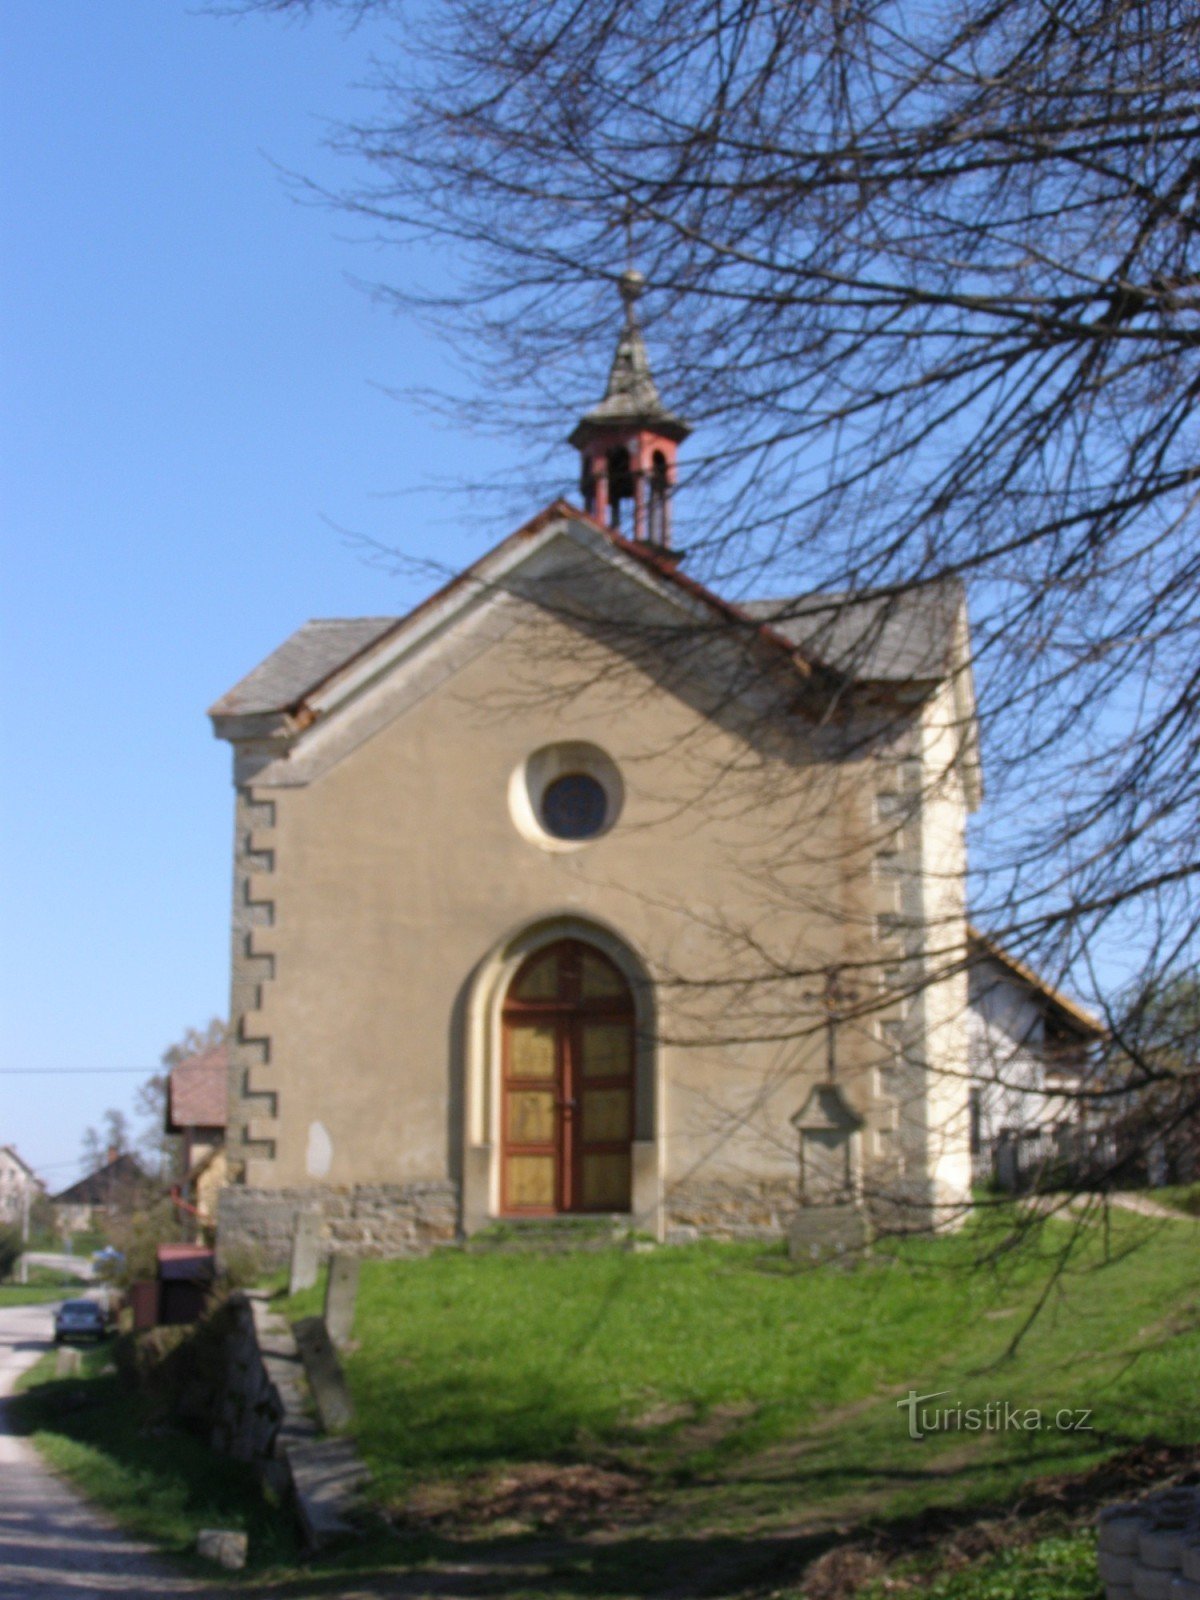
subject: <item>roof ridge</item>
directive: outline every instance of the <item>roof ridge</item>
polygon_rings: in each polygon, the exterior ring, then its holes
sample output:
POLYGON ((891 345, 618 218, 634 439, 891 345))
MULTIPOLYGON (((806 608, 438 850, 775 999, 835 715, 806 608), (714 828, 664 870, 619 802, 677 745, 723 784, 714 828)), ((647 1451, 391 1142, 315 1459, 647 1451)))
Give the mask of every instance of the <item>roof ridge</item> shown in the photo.
POLYGON ((301 626, 311 626, 334 623, 362 623, 375 622, 384 623, 394 621, 405 613, 381 613, 383 612, 350 616, 310 617, 301 626))

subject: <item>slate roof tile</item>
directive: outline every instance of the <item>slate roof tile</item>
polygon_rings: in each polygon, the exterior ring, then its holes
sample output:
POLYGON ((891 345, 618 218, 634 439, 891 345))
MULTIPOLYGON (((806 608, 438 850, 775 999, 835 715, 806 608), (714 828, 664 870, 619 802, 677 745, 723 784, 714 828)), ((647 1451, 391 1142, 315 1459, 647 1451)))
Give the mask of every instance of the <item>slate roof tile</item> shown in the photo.
POLYGON ((212 708, 213 715, 251 715, 285 711, 303 699, 306 693, 367 647, 401 619, 393 617, 310 619, 232 688, 212 708))

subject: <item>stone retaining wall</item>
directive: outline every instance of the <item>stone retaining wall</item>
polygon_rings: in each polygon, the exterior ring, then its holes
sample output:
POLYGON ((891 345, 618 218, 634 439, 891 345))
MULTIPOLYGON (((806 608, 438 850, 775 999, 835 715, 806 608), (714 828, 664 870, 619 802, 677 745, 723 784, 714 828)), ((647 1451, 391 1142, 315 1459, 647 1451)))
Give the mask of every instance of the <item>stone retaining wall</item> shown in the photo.
POLYGON ((271 1488, 294 1508, 305 1544, 313 1549, 351 1529, 366 1470, 350 1439, 326 1437, 310 1413, 305 1364, 289 1323, 271 1307, 264 1293, 236 1293, 174 1353, 190 1371, 177 1409, 193 1427, 210 1420, 209 1444, 217 1452, 252 1464, 271 1488), (220 1352, 219 1362, 186 1360, 199 1339, 220 1352))
POLYGON ((218 1393, 207 1401, 214 1419, 209 1442, 214 1450, 240 1461, 262 1464, 273 1461, 276 1438, 286 1411, 285 1402, 266 1367, 260 1347, 251 1303, 243 1294, 234 1294, 218 1314, 224 1326, 223 1366, 218 1393))
MULTIPOLYGON (((454 1183, 432 1182, 335 1188, 316 1185, 274 1189, 229 1185, 220 1192, 218 1212, 218 1252, 223 1262, 238 1249, 250 1249, 266 1268, 287 1265, 297 1212, 313 1212, 320 1218, 320 1256, 325 1261, 333 1252, 360 1257, 398 1257, 424 1254, 434 1245, 455 1240, 460 1234, 459 1193, 454 1183)), ((666 1241, 677 1243, 699 1238, 739 1240, 781 1240, 797 1210, 796 1182, 790 1178, 740 1182, 694 1181, 670 1187, 666 1201, 666 1241)))
POLYGON ((223 1260, 238 1249, 250 1249, 265 1266, 275 1267, 287 1264, 297 1211, 314 1212, 320 1217, 320 1252, 323 1260, 333 1252, 364 1257, 393 1257, 422 1254, 435 1244, 453 1240, 457 1236, 459 1204, 457 1186, 442 1181, 398 1185, 362 1185, 346 1188, 313 1186, 273 1189, 229 1185, 220 1192, 218 1212, 218 1251, 223 1260))
POLYGON ((1200 1487, 1180 1487, 1157 1492, 1140 1501, 1106 1506, 1098 1520, 1099 1571, 1107 1600, 1200 1600, 1200 1487))

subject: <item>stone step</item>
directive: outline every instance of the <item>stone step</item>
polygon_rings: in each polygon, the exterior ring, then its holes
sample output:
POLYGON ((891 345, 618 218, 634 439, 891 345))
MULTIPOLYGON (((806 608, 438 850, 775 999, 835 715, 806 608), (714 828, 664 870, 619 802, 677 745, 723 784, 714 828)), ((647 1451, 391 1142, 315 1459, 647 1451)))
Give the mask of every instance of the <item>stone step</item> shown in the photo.
POLYGON ((573 1215, 539 1218, 504 1220, 479 1231, 466 1240, 465 1250, 473 1254, 535 1253, 546 1254, 628 1248, 631 1242, 631 1222, 626 1214, 598 1214, 582 1216, 573 1215))

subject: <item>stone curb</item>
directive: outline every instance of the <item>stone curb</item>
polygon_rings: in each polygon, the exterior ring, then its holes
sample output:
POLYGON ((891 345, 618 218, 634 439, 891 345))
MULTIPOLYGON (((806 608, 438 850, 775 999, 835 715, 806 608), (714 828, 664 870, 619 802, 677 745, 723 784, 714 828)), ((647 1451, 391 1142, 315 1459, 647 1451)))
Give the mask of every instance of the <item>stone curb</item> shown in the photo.
POLYGON ((308 1412, 303 1360, 288 1322, 272 1309, 263 1295, 248 1294, 255 1336, 263 1367, 278 1398, 282 1412, 273 1447, 273 1458, 284 1467, 287 1486, 291 1490, 305 1543, 314 1549, 353 1530, 353 1517, 369 1472, 351 1441, 325 1436, 308 1412))

